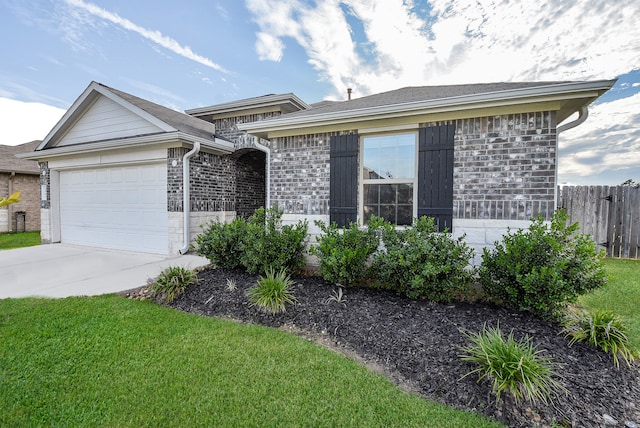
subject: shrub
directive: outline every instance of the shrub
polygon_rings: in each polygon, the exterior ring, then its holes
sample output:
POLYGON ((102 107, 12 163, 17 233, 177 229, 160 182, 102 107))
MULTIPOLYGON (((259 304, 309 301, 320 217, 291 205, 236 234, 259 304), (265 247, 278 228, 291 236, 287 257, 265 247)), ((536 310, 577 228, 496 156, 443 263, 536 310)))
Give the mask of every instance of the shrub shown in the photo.
POLYGON ((567 225, 568 216, 563 209, 553 214, 550 224, 545 223, 542 216, 538 215, 527 230, 510 231, 504 237, 502 242, 496 242, 493 250, 484 249, 480 271, 480 281, 488 296, 501 302, 507 306, 524 311, 528 311, 544 318, 556 318, 560 313, 563 306, 576 300, 579 295, 606 284, 605 270, 602 262, 603 252, 597 254, 594 243, 588 235, 577 234, 578 224, 567 225))
POLYGON ((402 229, 390 227, 382 228, 382 239, 385 248, 374 256, 373 269, 376 277, 383 285, 397 290, 411 298, 423 297, 436 302, 449 302, 473 280, 473 270, 468 267, 473 250, 466 245, 463 237, 455 239, 448 233, 439 233, 433 218, 423 217, 414 222, 413 227, 402 229))
POLYGON ((172 267, 168 267, 161 272, 150 284, 150 290, 153 295, 158 297, 167 302, 171 302, 185 290, 187 286, 198 282, 198 277, 196 272, 181 266, 174 266, 172 267))
POLYGON ((551 358, 540 355, 540 351, 533 345, 530 336, 518 341, 514 339, 512 330, 506 339, 499 327, 489 328, 485 325, 480 333, 465 333, 466 337, 471 341, 470 345, 462 347, 464 354, 460 357, 464 360, 474 363, 479 366, 462 377, 474 374, 479 374, 478 382, 486 378, 492 381, 492 390, 496 395, 498 401, 502 393, 507 392, 511 394, 517 402, 524 399, 534 403, 540 400, 547 404, 553 394, 565 388, 553 378, 554 372, 551 358))
POLYGON ((241 259, 242 252, 247 229, 246 221, 241 218, 236 218, 230 223, 222 223, 218 220, 212 222, 203 228, 203 233, 197 236, 195 240, 197 245, 197 253, 202 256, 207 257, 213 266, 229 269, 235 269, 242 266, 241 259))
POLYGON ((636 357, 630 346, 626 333, 626 329, 622 321, 613 312, 600 310, 592 315, 582 311, 576 312, 568 312, 563 321, 565 337, 571 337, 570 342, 570 346, 577 342, 584 342, 590 345, 601 349, 612 354, 615 367, 619 366, 618 356, 622 357, 629 366, 636 357))
POLYGON ((319 270, 322 277, 331 282, 344 286, 352 286, 360 283, 366 278, 368 271, 367 260, 377 249, 379 242, 376 232, 376 228, 371 226, 361 230, 356 223, 352 223, 346 228, 338 228, 335 222, 327 225, 319 220, 314 223, 321 229, 323 234, 317 237, 318 245, 311 247, 310 252, 318 258, 320 263, 319 270))
POLYGON ((292 272, 304 265, 304 257, 308 226, 306 221, 300 221, 295 225, 282 225, 282 212, 277 207, 266 210, 260 207, 247 221, 246 237, 244 243, 244 251, 241 257, 242 263, 250 273, 266 273, 269 268, 278 271, 284 270, 288 272, 292 272))
POLYGON ((265 312, 274 314, 286 311, 286 305, 295 303, 295 298, 291 292, 291 288, 294 284, 285 270, 280 270, 276 275, 273 269, 268 268, 265 277, 261 276, 256 285, 252 287, 247 291, 247 295, 251 303, 251 306, 257 306, 265 312))

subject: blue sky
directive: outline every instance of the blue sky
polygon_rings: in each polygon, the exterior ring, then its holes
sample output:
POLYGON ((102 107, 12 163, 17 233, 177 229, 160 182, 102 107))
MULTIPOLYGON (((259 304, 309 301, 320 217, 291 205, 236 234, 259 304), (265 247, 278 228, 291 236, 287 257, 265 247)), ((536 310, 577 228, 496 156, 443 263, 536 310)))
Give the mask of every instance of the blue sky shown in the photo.
POLYGON ((618 184, 629 178, 640 182, 640 25, 640 3, 636 0, 559 0, 538 2, 498 0, 185 0, 180 2, 137 0, 0 0, 0 59, 0 114, 3 132, 0 143, 13 145, 43 138, 92 79, 180 111, 270 93, 294 93, 309 103, 327 99, 345 99, 347 86, 353 88, 355 97, 407 86, 512 81, 619 79, 617 86, 592 107, 588 122, 560 135, 559 181, 577 184, 618 184))

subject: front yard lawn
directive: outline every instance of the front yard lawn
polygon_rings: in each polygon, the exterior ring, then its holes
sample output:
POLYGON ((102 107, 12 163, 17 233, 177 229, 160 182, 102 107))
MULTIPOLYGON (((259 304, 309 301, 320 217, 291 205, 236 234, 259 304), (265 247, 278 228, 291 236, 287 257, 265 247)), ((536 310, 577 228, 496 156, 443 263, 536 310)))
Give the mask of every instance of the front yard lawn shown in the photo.
POLYGON ((38 230, 33 232, 22 232, 0 233, 0 250, 18 248, 31 246, 40 245, 41 242, 40 233, 38 230))
POLYGON ((318 426, 487 427, 500 425, 482 416, 449 408, 401 391, 385 378, 348 359, 307 340, 273 329, 188 314, 153 304, 116 296, 101 296, 92 298, 42 299, 6 299, 0 301, 0 426, 72 426, 77 427, 124 426, 318 426))
POLYGON ((635 350, 640 351, 640 314, 638 310, 640 303, 640 260, 608 258, 604 261, 609 280, 607 285, 582 296, 579 300, 579 304, 592 311, 600 309, 611 311, 619 315, 624 322, 628 330, 628 339, 635 350))

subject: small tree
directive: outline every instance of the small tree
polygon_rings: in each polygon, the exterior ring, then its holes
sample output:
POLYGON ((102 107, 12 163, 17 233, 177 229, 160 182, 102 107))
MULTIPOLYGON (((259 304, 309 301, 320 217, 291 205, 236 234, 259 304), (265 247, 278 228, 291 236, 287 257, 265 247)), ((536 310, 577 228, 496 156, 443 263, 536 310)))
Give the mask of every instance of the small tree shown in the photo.
POLYGON ((19 202, 23 199, 20 198, 20 191, 17 191, 10 195, 9 197, 5 198, 0 198, 0 207, 8 205, 19 202))

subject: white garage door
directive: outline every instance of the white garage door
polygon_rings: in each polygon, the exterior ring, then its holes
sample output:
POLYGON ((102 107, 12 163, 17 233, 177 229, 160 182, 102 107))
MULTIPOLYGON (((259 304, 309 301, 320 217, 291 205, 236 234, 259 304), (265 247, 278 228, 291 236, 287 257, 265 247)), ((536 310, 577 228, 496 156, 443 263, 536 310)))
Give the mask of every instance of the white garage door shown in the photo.
POLYGON ((166 174, 166 163, 155 164, 62 171, 60 175, 60 210, 61 242, 89 246, 167 254, 168 250, 166 174))

